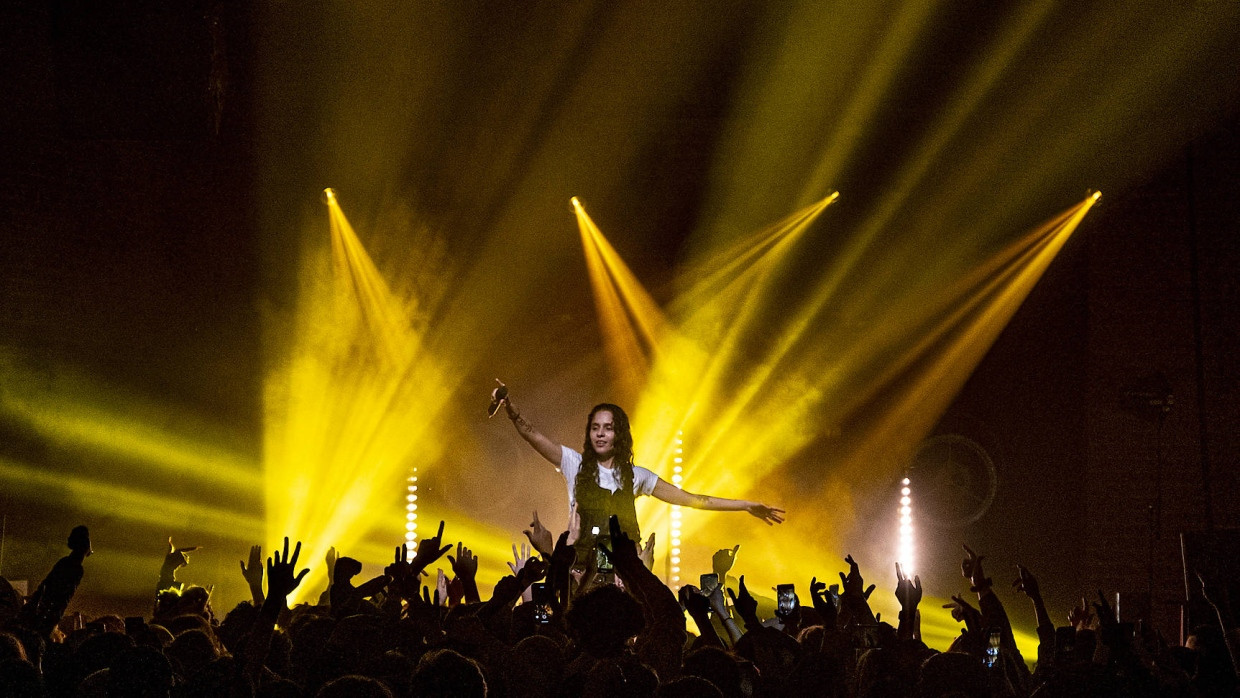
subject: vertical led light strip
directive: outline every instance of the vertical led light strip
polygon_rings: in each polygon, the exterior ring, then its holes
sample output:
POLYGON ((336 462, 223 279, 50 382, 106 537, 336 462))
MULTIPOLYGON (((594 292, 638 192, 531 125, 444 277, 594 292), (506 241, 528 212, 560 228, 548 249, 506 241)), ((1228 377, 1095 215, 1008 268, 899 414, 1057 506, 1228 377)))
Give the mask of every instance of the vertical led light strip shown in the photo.
POLYGON ((899 545, 897 557, 903 572, 907 576, 912 576, 914 568, 914 542, 911 511, 911 478, 905 477, 902 481, 899 514, 899 545))
MULTIPOLYGON (((681 539, 682 507, 674 504, 671 508, 670 523, 670 529, 669 586, 674 590, 678 590, 680 586, 681 539)), ((683 489, 683 450, 682 431, 677 431, 674 450, 672 484, 679 489, 683 489)))
POLYGON ((413 466, 407 479, 405 542, 406 549, 411 556, 415 553, 417 540, 417 529, 418 471, 417 467, 413 466))

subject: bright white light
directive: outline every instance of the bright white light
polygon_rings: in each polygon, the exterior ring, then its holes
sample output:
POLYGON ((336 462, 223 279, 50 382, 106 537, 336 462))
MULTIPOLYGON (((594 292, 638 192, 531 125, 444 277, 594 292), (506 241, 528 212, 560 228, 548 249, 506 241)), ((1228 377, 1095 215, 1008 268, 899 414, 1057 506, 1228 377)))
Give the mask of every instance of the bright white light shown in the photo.
POLYGON ((911 577, 914 573, 914 534, 911 513, 911 483, 909 478, 904 478, 902 482, 903 486, 901 490, 899 526, 897 559, 904 574, 911 577))
POLYGON ((673 565, 678 565, 680 562, 680 557, 673 556, 671 560, 673 565))

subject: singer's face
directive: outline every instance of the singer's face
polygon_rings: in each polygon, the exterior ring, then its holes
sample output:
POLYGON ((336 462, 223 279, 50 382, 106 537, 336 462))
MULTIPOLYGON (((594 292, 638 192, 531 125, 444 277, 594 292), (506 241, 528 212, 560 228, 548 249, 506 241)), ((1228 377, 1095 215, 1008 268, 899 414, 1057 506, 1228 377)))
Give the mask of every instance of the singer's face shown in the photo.
POLYGON ((604 461, 612 457, 614 450, 615 431, 613 414, 607 410, 601 410, 594 415, 591 422, 590 429, 591 443, 599 460, 604 461))

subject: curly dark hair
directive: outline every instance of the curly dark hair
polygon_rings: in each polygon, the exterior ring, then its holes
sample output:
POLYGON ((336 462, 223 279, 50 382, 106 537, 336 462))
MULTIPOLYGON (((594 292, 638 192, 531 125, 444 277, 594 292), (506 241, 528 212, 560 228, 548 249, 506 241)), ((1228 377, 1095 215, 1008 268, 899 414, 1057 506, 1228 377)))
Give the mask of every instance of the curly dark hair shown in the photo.
POLYGON ((574 483, 574 492, 582 492, 582 487, 597 486, 598 480, 598 456, 594 449, 591 437, 591 426, 597 413, 607 411, 612 414, 614 427, 613 458, 613 468, 618 467, 619 483, 623 491, 631 493, 634 480, 633 441, 629 419, 623 409, 616 405, 608 403, 604 403, 595 406, 590 412, 587 421, 581 466, 574 483))

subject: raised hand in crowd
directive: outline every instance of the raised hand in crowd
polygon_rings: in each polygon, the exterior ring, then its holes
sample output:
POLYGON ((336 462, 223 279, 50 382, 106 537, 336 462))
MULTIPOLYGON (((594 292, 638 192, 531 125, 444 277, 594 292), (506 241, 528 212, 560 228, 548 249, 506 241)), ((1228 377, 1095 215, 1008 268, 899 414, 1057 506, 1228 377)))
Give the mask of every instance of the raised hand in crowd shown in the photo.
POLYGON ((1040 643, 1039 648, 1039 656, 1040 660, 1044 657, 1049 658, 1054 656, 1050 650, 1054 645, 1054 637, 1055 627, 1046 609, 1036 577, 1025 566, 1017 564, 1018 576, 1012 583, 1015 590, 1026 595, 1034 605, 1035 616, 1040 643))
POLYGON ((685 585, 680 588, 678 595, 681 604, 697 626, 699 633, 698 646, 713 646, 722 648, 726 646, 719 637, 710 619, 711 605, 707 597, 694 585, 685 585))
POLYGON ((816 576, 811 578, 809 590, 813 607, 822 619, 823 626, 832 630, 836 628, 839 608, 839 585, 833 584, 829 586, 824 582, 817 581, 816 576))
POLYGON ((576 552, 573 544, 569 542, 570 533, 566 530, 558 537, 554 551, 551 557, 547 577, 551 584, 556 601, 560 608, 567 608, 571 597, 572 569, 576 556, 576 552))
POLYGON ((449 555, 447 556, 452 568, 454 576, 459 579, 463 589, 463 596, 466 603, 477 603, 481 601, 476 581, 476 576, 478 569, 478 559, 469 548, 465 548, 462 543, 458 542, 456 556, 449 555))
POLYGON ((724 586, 721 579, 719 584, 714 585, 706 594, 712 611, 721 622, 729 636, 730 644, 734 645, 743 634, 732 617, 726 604, 724 592, 724 586))
POLYGON ((736 544, 733 548, 724 548, 715 552, 712 557, 712 572, 717 575, 721 585, 724 585, 727 573, 731 570, 735 563, 735 560, 740 548, 740 544, 736 544))
POLYGON ((986 556, 979 556, 966 545, 962 545, 967 556, 962 560, 961 567, 962 574, 970 583, 970 591, 978 594, 979 598, 984 594, 990 591, 992 586, 992 580, 984 575, 982 563, 986 556))
POLYGON ((738 592, 733 592, 731 588, 726 589, 731 599, 733 607, 744 623, 747 630, 753 630, 761 627, 761 619, 757 616, 758 603, 746 587, 745 576, 741 575, 739 579, 738 592))
POLYGON ((168 550, 161 567, 156 593, 169 589, 181 589, 183 585, 176 581, 176 571, 189 564, 189 553, 199 549, 199 546, 177 547, 173 544, 172 537, 168 537, 168 550))
POLYGON ((1079 632, 1090 629, 1093 621, 1093 615, 1084 597, 1082 597, 1079 605, 1075 606, 1069 611, 1068 618, 1069 624, 1079 632))
POLYGON ((647 569, 653 569, 654 564, 655 552, 656 533, 652 531, 645 544, 639 551, 639 556, 647 569))
POLYGON ((849 566, 849 571, 846 576, 844 572, 839 573, 843 590, 840 599, 840 610, 838 622, 843 626, 870 625, 877 623, 877 619, 868 604, 868 599, 877 586, 872 583, 867 589, 858 565, 851 555, 847 555, 845 561, 849 566))
POLYGON ((438 568, 436 572, 436 580, 435 593, 436 605, 445 604, 449 602, 448 585, 448 580, 442 568, 438 568))
MULTIPOLYGON (((519 550, 517 543, 512 544, 513 561, 506 564, 515 578, 518 573, 525 563, 531 556, 533 549, 529 543, 522 543, 519 550)), ((522 601, 527 603, 532 602, 532 591, 527 588, 522 593, 522 601)), ((549 559, 551 555, 543 555, 549 559)), ((524 532, 528 535, 528 531, 524 532)))
POLYGON ((977 594, 981 619, 981 627, 987 631, 999 631, 1001 651, 1011 655, 1023 666, 1023 660, 1016 645, 1010 622, 1000 599, 993 591, 992 579, 985 576, 982 563, 986 556, 976 554, 969 546, 961 544, 966 556, 961 561, 961 571, 964 578, 969 581, 971 591, 977 594))
POLYGON ((637 544, 620 527, 618 517, 612 515, 609 520, 611 548, 600 543, 599 547, 611 562, 618 575, 624 578, 626 571, 630 574, 639 567, 646 569, 640 558, 637 544))
POLYGON ((965 632, 972 634, 980 634, 983 628, 981 613, 961 596, 954 594, 951 598, 952 602, 941 606, 946 609, 951 609, 951 617, 958 622, 964 622, 965 632))
POLYGON ((900 605, 898 635, 904 639, 916 638, 918 634, 917 627, 918 605, 922 599, 923 591, 919 576, 915 574, 911 581, 904 573, 899 562, 895 563, 897 582, 895 595, 900 605))
POLYGON ((397 546, 394 563, 385 568, 385 575, 391 579, 398 594, 407 600, 417 596, 421 576, 424 570, 440 558, 451 549, 451 545, 441 545, 445 522, 441 521, 436 536, 419 540, 414 557, 410 560, 406 545, 397 546))
POLYGON ((263 608, 273 607, 282 610, 287 609, 287 598, 299 585, 309 571, 307 567, 297 573, 296 568, 302 544, 299 540, 290 556, 289 549, 289 538, 285 536, 283 546, 283 555, 277 550, 266 562, 267 592, 263 608))
POLYGON ((552 533, 543 525, 539 519, 538 513, 535 509, 533 513, 530 528, 523 531, 533 548, 546 558, 549 559, 554 549, 554 545, 552 533))
POLYGON ((238 678, 247 686, 245 690, 233 692, 252 693, 256 690, 271 643, 277 621, 281 614, 288 610, 287 598, 300 584, 310 569, 306 568, 297 573, 296 568, 302 544, 299 540, 291 555, 289 551, 289 537, 284 537, 283 555, 279 549, 266 561, 267 593, 257 618, 252 626, 237 666, 238 678))
POLYGON ((384 573, 391 581, 388 588, 389 594, 402 599, 409 600, 414 599, 418 596, 421 586, 421 574, 413 570, 408 557, 408 548, 404 545, 397 545, 394 550, 394 562, 384 568, 384 573))
POLYGON ((1098 638, 1100 645, 1100 650, 1104 647, 1111 652, 1111 658, 1118 652, 1122 654, 1132 648, 1132 637, 1131 624, 1121 624, 1115 609, 1108 600, 1105 593, 1100 588, 1097 592, 1099 600, 1092 605, 1097 615, 1098 623, 1098 638))
POLYGON ((570 508, 570 512, 567 530, 568 535, 567 542, 570 546, 576 544, 580 538, 581 532, 581 519, 580 514, 577 510, 577 505, 574 501, 570 508))
POLYGON ((329 546, 325 554, 327 586, 319 597, 319 605, 330 607, 330 601, 332 588, 334 584, 336 566, 338 558, 338 553, 334 546, 329 546))
POLYGON ((261 606, 265 598, 263 587, 264 570, 262 556, 262 546, 258 544, 251 546, 247 564, 245 560, 240 561, 241 573, 250 591, 253 604, 257 607, 261 606))

